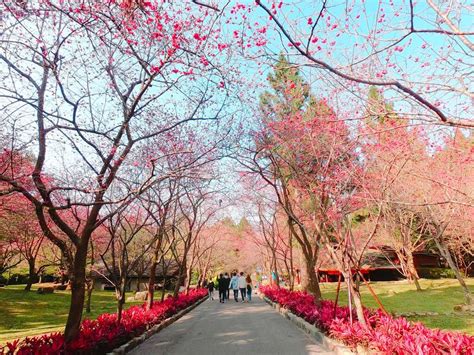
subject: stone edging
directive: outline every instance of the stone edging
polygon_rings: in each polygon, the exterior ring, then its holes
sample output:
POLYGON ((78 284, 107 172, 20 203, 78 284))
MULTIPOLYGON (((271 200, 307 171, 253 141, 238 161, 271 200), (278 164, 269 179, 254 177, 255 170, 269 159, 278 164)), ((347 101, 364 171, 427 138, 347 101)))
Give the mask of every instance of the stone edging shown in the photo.
POLYGON ((279 304, 270 300, 266 297, 261 294, 260 293, 260 297, 271 306, 280 313, 280 314, 294 323, 300 328, 313 337, 320 343, 328 350, 332 351, 336 354, 341 355, 357 354, 368 355, 373 353, 362 347, 357 347, 357 350, 354 351, 345 345, 335 340, 330 338, 323 333, 322 333, 320 329, 304 320, 304 319, 294 314, 290 311, 279 304))
POLYGON ((168 326, 173 323, 184 315, 189 312, 208 299, 207 295, 190 306, 182 310, 149 329, 139 336, 132 339, 128 342, 108 353, 108 355, 112 355, 125 354, 144 342, 153 335, 157 333, 168 326))

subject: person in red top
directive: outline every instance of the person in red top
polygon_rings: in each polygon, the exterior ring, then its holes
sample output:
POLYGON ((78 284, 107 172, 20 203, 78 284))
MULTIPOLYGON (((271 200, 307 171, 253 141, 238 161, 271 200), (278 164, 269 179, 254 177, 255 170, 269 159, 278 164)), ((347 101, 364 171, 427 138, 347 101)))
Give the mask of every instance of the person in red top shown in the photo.
POLYGON ((247 288, 247 301, 250 302, 252 297, 252 280, 250 274, 247 274, 246 280, 247 288))

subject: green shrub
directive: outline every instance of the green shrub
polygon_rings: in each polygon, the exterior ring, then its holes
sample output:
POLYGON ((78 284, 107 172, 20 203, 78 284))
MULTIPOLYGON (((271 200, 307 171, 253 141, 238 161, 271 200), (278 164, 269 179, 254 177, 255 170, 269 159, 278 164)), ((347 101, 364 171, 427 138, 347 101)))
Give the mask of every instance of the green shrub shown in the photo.
POLYGON ((455 278, 455 275, 453 270, 449 268, 418 268, 417 271, 420 278, 433 279, 447 278, 451 278, 451 279, 455 278))
MULTIPOLYGON (((26 284, 29 278, 29 274, 27 273, 18 273, 16 272, 9 275, 5 273, 1 275, 0 276, 0 283, 4 284, 13 285, 21 285, 26 284)), ((55 274, 43 274, 42 277, 42 282, 54 282, 57 277, 55 274)), ((36 276, 34 282, 38 282, 39 280, 39 276, 36 276)))

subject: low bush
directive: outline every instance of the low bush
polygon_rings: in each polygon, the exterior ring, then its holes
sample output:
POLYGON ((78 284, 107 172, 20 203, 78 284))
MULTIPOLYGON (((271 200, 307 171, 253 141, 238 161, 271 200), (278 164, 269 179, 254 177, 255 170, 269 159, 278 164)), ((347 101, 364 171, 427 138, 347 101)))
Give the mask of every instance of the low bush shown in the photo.
POLYGON ((356 320, 355 312, 351 315, 354 320, 351 325, 350 318, 350 312, 348 307, 335 306, 333 301, 322 300, 319 306, 315 304, 314 297, 304 292, 293 292, 288 290, 268 287, 262 287, 261 290, 267 298, 279 304, 319 328, 331 337, 341 341, 350 347, 355 349, 359 344, 380 354, 417 354, 421 355, 442 354, 474 354, 474 337, 465 334, 429 329, 420 323, 412 323, 401 317, 396 318, 381 311, 364 309, 364 315, 368 324, 367 328, 356 320))
POLYGON ((433 279, 448 278, 453 279, 456 277, 454 272, 452 269, 446 268, 418 268, 417 271, 419 277, 429 279, 433 279))
MULTIPOLYGON (((19 270, 23 272, 16 272, 8 275, 5 273, 0 275, 0 283, 8 285, 23 285, 27 283, 29 279, 29 275, 27 271, 19 270)), ((43 273, 41 277, 41 282, 45 283, 48 282, 54 282, 57 278, 56 274, 48 273, 43 273)), ((35 276, 34 283, 40 282, 39 276, 35 276)))
POLYGON ((203 289, 192 290, 187 294, 181 294, 176 298, 169 297, 162 302, 155 303, 151 310, 147 310, 145 305, 131 307, 123 311, 121 323, 117 323, 117 315, 108 313, 100 315, 96 320, 84 320, 81 325, 80 333, 77 339, 66 345, 62 333, 55 333, 34 337, 29 337, 8 343, 0 350, 0 354, 5 355, 16 354, 20 355, 41 354, 103 354, 109 352, 132 339, 167 318, 186 308, 207 295, 207 290, 203 289))

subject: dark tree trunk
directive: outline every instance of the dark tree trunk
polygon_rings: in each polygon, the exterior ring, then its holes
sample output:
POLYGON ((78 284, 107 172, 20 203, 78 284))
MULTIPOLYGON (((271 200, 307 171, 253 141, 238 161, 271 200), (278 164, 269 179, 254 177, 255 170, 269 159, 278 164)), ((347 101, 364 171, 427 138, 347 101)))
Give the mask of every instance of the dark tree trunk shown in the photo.
POLYGON ((148 285, 147 304, 147 309, 151 309, 153 305, 154 297, 155 281, 156 275, 155 277, 157 265, 155 258, 150 268, 150 272, 148 285))
POLYGON ((190 266, 186 271, 186 278, 185 285, 186 293, 188 293, 191 285, 192 273, 192 269, 190 266))
POLYGON ((122 318, 123 308, 125 301, 126 280, 126 277, 122 277, 120 281, 120 284, 118 290, 116 291, 117 297, 117 323, 120 323, 122 318))
POLYGON ((165 274, 163 277, 163 285, 161 295, 161 302, 163 302, 166 294, 166 286, 165 288, 167 280, 167 278, 165 274))
POLYGON ((24 289, 26 291, 30 291, 33 283, 34 283, 36 276, 35 264, 35 260, 34 259, 30 259, 29 261, 28 259, 29 271, 29 275, 27 283, 24 289))
POLYGON ((318 279, 316 271, 316 266, 318 251, 317 247, 310 242, 308 236, 301 226, 300 228, 301 234, 305 236, 305 238, 300 238, 294 227, 293 223, 289 220, 288 225, 291 233, 296 239, 302 248, 304 259, 305 272, 302 276, 302 283, 303 289, 310 293, 314 295, 316 304, 319 304, 321 299, 321 293, 318 279))
POLYGON ((140 285, 142 278, 142 274, 143 274, 140 269, 140 272, 137 273, 137 282, 136 291, 139 292, 140 292, 140 285))
POLYGON ((293 239, 291 231, 289 234, 289 253, 290 273, 290 290, 292 291, 294 290, 295 278, 294 268, 293 259, 293 239))
MULTIPOLYGON (((159 259, 159 253, 160 253, 163 240, 163 234, 164 232, 162 227, 160 227, 160 231, 156 243, 154 251, 152 263, 150 267, 149 275, 147 301, 147 309, 151 309, 153 305, 154 299, 154 295, 156 275, 156 269, 158 265, 159 259)), ((162 255, 161 260, 164 261, 163 257, 162 255)))
POLYGON ((90 313, 91 311, 91 301, 94 284, 94 281, 91 277, 86 283, 87 288, 86 299, 86 304, 85 308, 87 313, 90 313))
POLYGON ((182 262, 180 266, 179 265, 179 270, 176 284, 174 290, 173 297, 177 297, 179 293, 179 290, 185 279, 187 268, 187 250, 185 250, 184 253, 182 262))
POLYGON ((120 298, 117 303, 117 323, 121 323, 123 309, 124 301, 122 298, 120 298))
POLYGON ((316 261, 310 257, 306 257, 305 260, 306 276, 307 274, 306 283, 302 286, 306 291, 314 295, 316 303, 319 303, 321 299, 321 292, 317 276, 315 266, 316 268, 316 261))
POLYGON ((197 286, 197 288, 201 288, 201 286, 203 282, 203 275, 201 272, 198 277, 197 286))
POLYGON ((88 243, 83 242, 78 245, 74 260, 72 274, 70 274, 71 292, 71 301, 66 325, 64 334, 65 340, 68 343, 75 339, 79 333, 85 298, 85 285, 86 277, 85 272, 87 256, 88 243))
POLYGON ((182 284, 185 277, 186 269, 186 261, 183 261, 183 264, 180 266, 176 284, 174 289, 173 296, 173 297, 177 297, 179 293, 179 290, 182 284))

